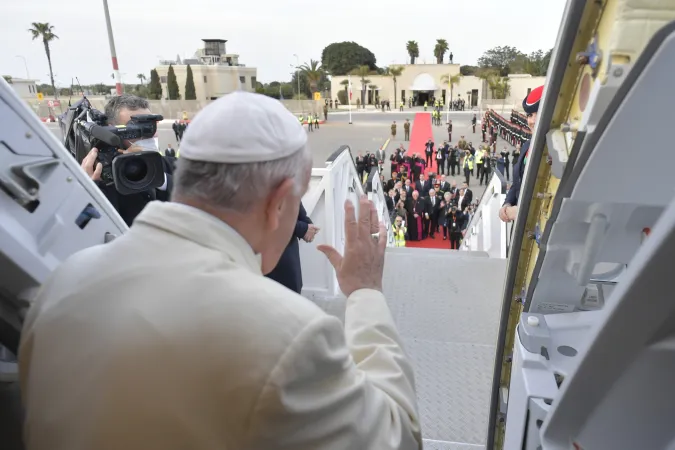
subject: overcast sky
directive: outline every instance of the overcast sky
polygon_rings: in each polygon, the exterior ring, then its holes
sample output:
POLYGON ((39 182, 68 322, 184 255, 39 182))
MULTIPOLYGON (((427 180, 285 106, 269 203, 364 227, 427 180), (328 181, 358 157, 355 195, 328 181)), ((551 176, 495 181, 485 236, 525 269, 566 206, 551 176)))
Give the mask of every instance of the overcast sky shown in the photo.
MULTIPOLYGON (((485 50, 499 45, 511 45, 527 53, 539 49, 548 49, 554 45, 565 4, 565 0, 456 0, 452 1, 342 0, 331 2, 300 0, 219 1, 215 0, 163 1, 155 0, 108 0, 120 69, 124 83, 137 83, 137 73, 149 74, 160 58, 190 57, 202 45, 201 38, 227 38, 227 52, 240 54, 240 63, 258 68, 258 81, 288 80, 298 54, 301 63, 314 59, 320 60, 323 48, 333 42, 354 41, 374 52, 379 66, 406 62, 405 42, 416 39, 420 47, 420 62, 433 62, 433 45, 438 37, 447 39, 456 64, 474 64, 485 50)), ((32 22, 49 22, 60 39, 51 45, 52 60, 57 86, 69 86, 72 77, 79 77, 81 83, 113 82, 110 55, 102 0, 26 0, 4 2, 0 21, 0 74, 26 78, 25 58, 30 77, 49 83, 47 59, 41 41, 33 41, 27 30, 32 22)))

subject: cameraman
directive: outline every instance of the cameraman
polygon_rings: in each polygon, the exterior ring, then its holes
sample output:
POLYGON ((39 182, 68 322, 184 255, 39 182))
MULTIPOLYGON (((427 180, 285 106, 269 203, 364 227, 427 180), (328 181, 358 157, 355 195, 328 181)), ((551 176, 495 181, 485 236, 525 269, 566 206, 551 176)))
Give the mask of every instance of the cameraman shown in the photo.
MULTIPOLYGON (((101 182, 102 164, 97 162, 98 148, 93 148, 82 161, 81 166, 102 191, 129 227, 135 218, 149 202, 153 200, 168 201, 172 186, 171 166, 163 157, 163 162, 165 174, 165 182, 161 187, 148 191, 126 195, 119 194, 113 185, 107 185, 101 182)), ((105 115, 107 116, 109 125, 126 125, 133 115, 152 114, 149 108, 149 102, 143 98, 128 94, 113 97, 105 106, 105 115)), ((154 138, 129 141, 124 141, 128 148, 117 150, 122 154, 151 150, 159 150, 154 138)))

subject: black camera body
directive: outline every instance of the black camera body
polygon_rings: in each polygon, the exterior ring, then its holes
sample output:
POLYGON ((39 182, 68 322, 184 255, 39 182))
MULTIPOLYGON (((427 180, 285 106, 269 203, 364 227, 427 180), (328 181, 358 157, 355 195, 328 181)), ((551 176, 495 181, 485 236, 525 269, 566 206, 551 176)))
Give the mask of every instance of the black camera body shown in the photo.
POLYGON ((94 146, 98 149, 98 160, 102 165, 101 181, 107 185, 113 185, 120 194, 126 195, 151 190, 162 186, 165 182, 164 165, 161 154, 157 151, 143 151, 123 154, 118 150, 129 148, 128 141, 153 138, 157 130, 157 122, 164 118, 160 115, 148 114, 132 116, 131 120, 125 125, 108 125, 106 115, 93 108, 87 99, 84 97, 59 118, 64 138, 64 145, 80 163, 94 146))

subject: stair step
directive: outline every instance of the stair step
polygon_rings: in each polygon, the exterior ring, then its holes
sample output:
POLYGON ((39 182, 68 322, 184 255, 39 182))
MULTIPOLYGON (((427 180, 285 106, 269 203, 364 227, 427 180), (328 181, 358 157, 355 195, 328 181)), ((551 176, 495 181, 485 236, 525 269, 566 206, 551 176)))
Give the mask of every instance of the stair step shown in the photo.
POLYGON ((400 247, 387 247, 387 253, 412 254, 418 254, 423 253, 431 255, 440 255, 452 257, 489 257, 489 253, 482 251, 455 251, 447 249, 428 249, 422 248, 400 247))
POLYGON ((506 268, 506 260, 483 257, 482 252, 456 252, 445 250, 396 248, 387 250, 384 274, 384 292, 407 351, 415 367, 417 391, 425 448, 443 450, 472 448, 477 449, 485 445, 493 369, 500 312, 501 296, 506 268))

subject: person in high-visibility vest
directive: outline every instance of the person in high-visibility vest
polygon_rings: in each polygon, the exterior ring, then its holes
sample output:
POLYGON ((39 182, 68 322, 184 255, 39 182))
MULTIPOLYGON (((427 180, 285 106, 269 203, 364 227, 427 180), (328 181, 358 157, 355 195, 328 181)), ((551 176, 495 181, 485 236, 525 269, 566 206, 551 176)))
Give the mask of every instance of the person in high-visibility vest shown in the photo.
POLYGON ((473 170, 474 166, 474 157, 469 150, 465 151, 464 164, 463 168, 464 170, 465 179, 468 186, 470 183, 470 176, 473 170))
POLYGON ((312 132, 313 130, 313 117, 311 113, 309 113, 307 117, 308 127, 308 131, 312 132))
POLYGON ((427 111, 428 103, 426 100, 424 103, 424 111, 427 111))
POLYGON ((477 174, 475 178, 480 179, 483 169, 483 154, 482 150, 477 152, 476 151, 475 160, 475 161, 477 169, 477 174))
POLYGON ((393 227, 394 241, 395 247, 406 247, 406 240, 405 235, 407 230, 403 223, 403 220, 401 216, 397 216, 394 222, 393 227))

